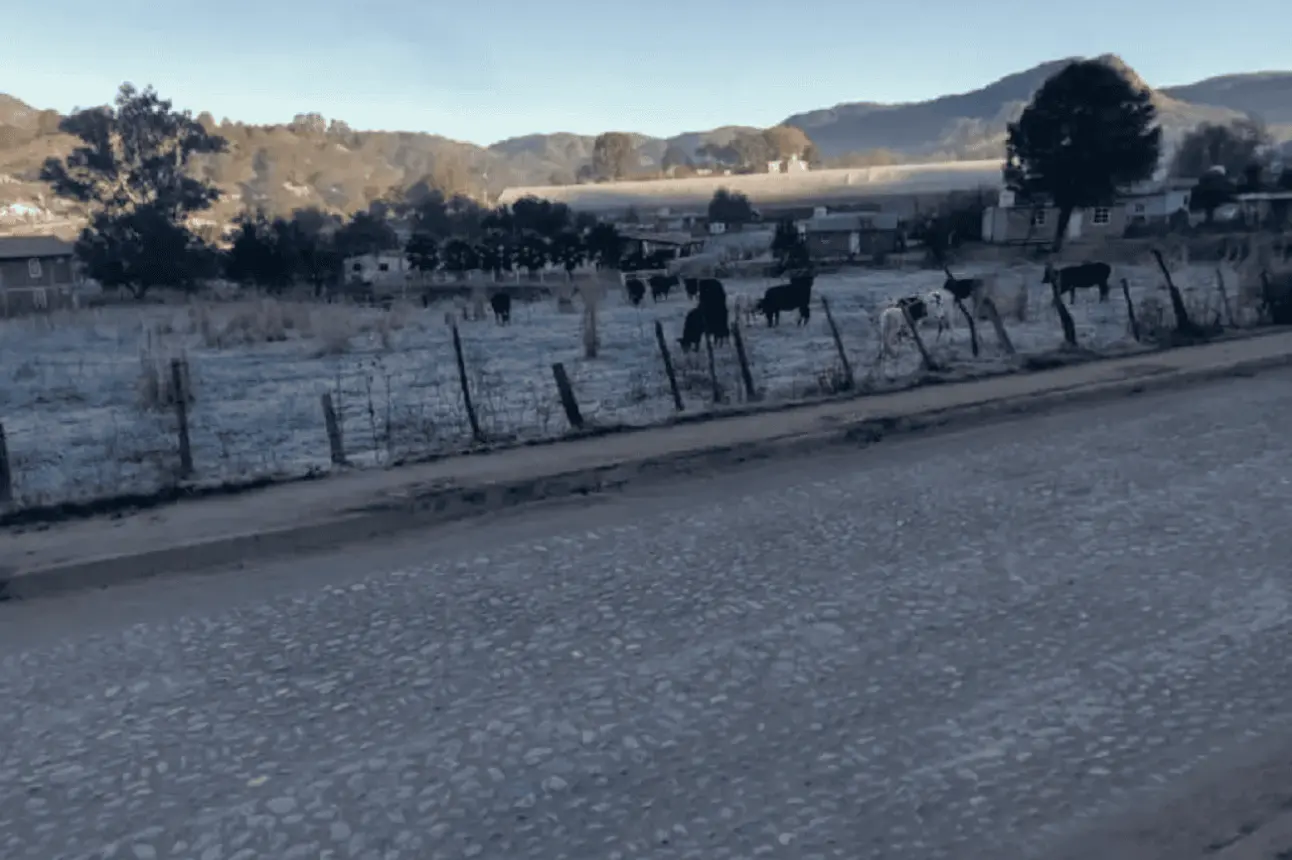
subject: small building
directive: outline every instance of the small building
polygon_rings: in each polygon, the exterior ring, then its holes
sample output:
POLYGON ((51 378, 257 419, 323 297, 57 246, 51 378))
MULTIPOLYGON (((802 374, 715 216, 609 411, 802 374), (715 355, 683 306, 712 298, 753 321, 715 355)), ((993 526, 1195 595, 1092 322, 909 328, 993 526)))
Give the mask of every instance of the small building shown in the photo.
MULTIPOLYGON (((1059 210, 1051 206, 994 206, 985 208, 982 218, 982 240, 987 243, 1004 244, 1045 244, 1053 241, 1059 217, 1059 210)), ((1110 238, 1120 238, 1125 232, 1127 224, 1127 208, 1124 203, 1074 210, 1068 223, 1065 242, 1100 241, 1110 238)))
POLYGON ((861 257, 872 258, 896 252, 900 243, 900 223, 896 213, 880 212, 851 212, 820 215, 798 222, 804 236, 809 254, 815 260, 852 260, 861 257))
POLYGON ((1126 209, 1126 229, 1144 232, 1163 232, 1188 225, 1193 188, 1196 183, 1192 180, 1176 180, 1165 184, 1151 185, 1131 190, 1118 201, 1126 209))
MULTIPOLYGON (((1100 241, 1125 236, 1128 231, 1164 231, 1187 224, 1194 182, 1186 180, 1140 184, 1130 189, 1111 205, 1079 209, 1073 212, 1066 233, 1065 242, 1100 241)), ((1053 241, 1059 215, 1057 207, 1019 205, 1009 190, 1000 191, 998 205, 987 207, 982 215, 982 240, 989 243, 1004 244, 1045 244, 1053 241)))
POLYGON ((767 164, 767 173, 773 174, 788 173, 800 173, 808 171, 810 168, 806 161, 796 154, 784 159, 771 160, 767 164))
POLYGON ((21 313, 69 307, 76 302, 76 291, 81 281, 73 244, 53 236, 16 236, 12 237, 0 237, 0 312, 7 316, 21 313))
POLYGON ((1235 202, 1243 221, 1250 226, 1263 226, 1281 230, 1292 222, 1292 190, 1280 191, 1249 192, 1237 195, 1235 202))
POLYGON ((684 231, 672 231, 666 232, 635 229, 621 229, 620 234, 623 241, 623 253, 625 257, 649 258, 654 257, 676 258, 689 256, 698 252, 704 247, 704 239, 684 231))
POLYGON ((375 254, 368 254, 345 258, 343 265, 344 276, 343 280, 346 287, 380 294, 404 291, 408 285, 412 268, 406 256, 401 251, 389 251, 375 254))

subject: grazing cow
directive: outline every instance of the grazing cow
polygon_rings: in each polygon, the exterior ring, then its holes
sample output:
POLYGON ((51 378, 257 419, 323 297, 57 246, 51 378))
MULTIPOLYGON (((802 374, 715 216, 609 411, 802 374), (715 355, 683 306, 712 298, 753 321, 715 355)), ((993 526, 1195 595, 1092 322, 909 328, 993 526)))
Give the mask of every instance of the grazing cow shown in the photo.
POLYGON ((645 297, 646 285, 639 278, 629 278, 625 281, 625 285, 630 303, 634 306, 639 306, 645 297))
POLYGON ((726 292, 720 280, 713 278, 699 279, 697 286, 698 305, 704 324, 704 331, 719 345, 724 344, 730 336, 730 331, 726 292))
POLYGON ((503 325, 510 323, 511 299, 511 294, 504 292, 495 292, 490 298, 490 304, 498 324, 503 325))
POLYGON ((648 280, 653 300, 658 301, 662 299, 667 299, 670 290, 679 283, 679 278, 675 275, 651 275, 648 280))
POLYGON ((1046 264, 1042 283, 1056 285, 1060 295, 1067 293, 1070 305, 1074 304, 1076 290, 1097 287, 1099 291, 1099 302, 1107 301, 1110 291, 1109 281, 1112 273, 1111 267, 1106 263, 1098 262, 1090 262, 1057 269, 1050 263, 1046 264))
POLYGON ((688 277, 683 279, 683 284, 686 294, 689 299, 695 299, 699 291, 700 278, 688 277))
POLYGON ((880 318, 881 340, 885 354, 890 354, 909 329, 906 323, 906 315, 917 326, 933 324, 937 326, 937 338, 939 342, 943 333, 951 329, 950 317, 941 293, 935 290, 922 296, 918 295, 906 296, 899 299, 881 313, 880 318))
POLYGON ((697 290, 698 300, 701 305, 710 304, 722 304, 725 308, 726 298, 725 289, 721 281, 715 278, 704 278, 697 281, 697 290))
POLYGON ((799 325, 806 324, 810 318, 810 308, 811 290, 814 280, 811 275, 792 277, 789 283, 772 286, 766 290, 763 297, 755 305, 755 310, 766 318, 769 327, 779 324, 779 313, 797 309, 799 315, 797 321, 799 325))
POLYGON ((956 300, 963 303, 972 299, 976 300, 983 290, 984 282, 982 278, 956 278, 949 269, 944 267, 947 277, 942 288, 956 300))
POLYGON ((705 323, 704 312, 701 307, 695 307, 688 311, 684 319, 683 330, 679 343, 684 352, 689 351, 695 352, 699 350, 699 346, 705 332, 705 323))

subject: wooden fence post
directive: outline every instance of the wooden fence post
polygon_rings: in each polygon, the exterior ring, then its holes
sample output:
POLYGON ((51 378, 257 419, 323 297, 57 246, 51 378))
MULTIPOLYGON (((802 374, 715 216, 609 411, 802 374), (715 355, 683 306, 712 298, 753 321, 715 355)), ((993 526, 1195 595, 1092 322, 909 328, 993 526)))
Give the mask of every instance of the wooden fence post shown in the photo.
POLYGON ((185 479, 191 477, 194 471, 189 427, 188 404, 189 394, 184 361, 180 359, 171 359, 171 382, 178 427, 179 456, 180 460, 178 478, 185 479))
POLYGON ((1011 356, 1015 355, 1016 351, 1005 327, 994 301, 989 297, 983 297, 979 305, 986 313, 995 330, 1000 345, 1007 355, 1011 356))
POLYGON ((1074 321, 1068 309, 1063 305, 1062 298, 1056 278, 1056 283, 1051 283, 1052 302, 1061 322, 1065 345, 1075 348, 1077 344, 1077 335, 1074 321))
POLYGON ((1236 326, 1234 312, 1230 304, 1222 271, 1219 267, 1216 269, 1217 285, 1218 291, 1220 295, 1228 323, 1231 328, 1236 326))
POLYGON ((576 430, 584 428, 584 421, 563 363, 557 362, 552 365, 552 371, 564 412, 571 427, 576 430))
POLYGON ((0 424, 0 505, 6 505, 12 502, 13 496, 12 468, 3 424, 0 424))
POLYGON ((717 404, 722 402, 722 390, 717 376, 715 356, 712 344, 712 339, 706 332, 705 341, 708 361, 708 365, 712 388, 712 394, 713 402, 717 404))
POLYGON ((452 337, 464 405, 473 438, 476 442, 483 441, 483 437, 476 412, 472 401, 463 351, 458 327, 456 323, 452 327, 452 337))
POLYGON ((851 390, 855 385, 855 379, 853 371, 836 324, 834 320, 827 300, 825 296, 821 296, 820 301, 840 359, 845 377, 845 390, 851 390))
POLYGON ((921 356, 922 361, 927 372, 933 372, 938 368, 926 347, 916 327, 916 323, 905 305, 898 305, 902 313, 906 325, 921 356))
POLYGON ((676 410, 680 412, 684 410, 684 405, 666 341, 661 322, 657 320, 655 324, 655 333, 657 342, 665 368, 676 410))
POLYGON ((973 315, 964 304, 962 300, 956 298, 952 300, 965 319, 968 327, 971 339, 971 353, 975 358, 979 356, 980 350, 975 320, 973 315))
POLYGON ((1166 281, 1176 319, 1176 331, 1181 334, 1189 335, 1196 333, 1196 328, 1183 301, 1182 294, 1174 283, 1171 273, 1160 250, 1153 248, 1152 253, 1166 281))
POLYGON ((741 332, 741 326, 738 319, 731 327, 731 331, 746 393, 747 400, 756 401, 758 397, 751 371, 741 332))
POLYGON ((338 466, 346 464, 341 427, 335 411, 331 394, 326 392, 321 395, 322 410, 325 422, 325 427, 329 443, 331 462, 338 466))
POLYGON ((1133 338, 1137 343, 1141 341, 1141 336, 1132 300, 1130 294, 1128 280, 1122 277, 1121 282, 1122 291, 1128 312, 1128 318, 1133 338))

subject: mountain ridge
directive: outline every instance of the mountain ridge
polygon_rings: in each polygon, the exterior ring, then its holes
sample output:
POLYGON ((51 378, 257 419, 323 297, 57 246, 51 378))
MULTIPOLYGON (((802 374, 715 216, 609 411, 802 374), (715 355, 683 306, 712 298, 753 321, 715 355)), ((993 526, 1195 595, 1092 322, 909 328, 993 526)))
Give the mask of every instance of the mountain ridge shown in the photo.
MULTIPOLYGON (((451 191, 499 191, 504 187, 572 183, 591 158, 595 137, 566 132, 520 135, 482 146, 427 133, 354 130, 338 119, 329 123, 317 114, 298 114, 292 122, 268 127, 216 121, 205 112, 198 118, 230 141, 230 153, 202 160, 197 169, 227 193, 211 219, 224 222, 249 205, 280 211, 313 206, 340 212, 355 211, 391 194, 435 186, 451 191)), ((1077 57, 1066 57, 1016 72, 977 88, 921 101, 899 103, 847 102, 794 114, 783 121, 804 130, 827 163, 846 164, 848 159, 927 160, 998 157, 1002 152, 1006 129, 1045 79, 1077 57)), ((1152 90, 1168 144, 1201 122, 1228 122, 1254 111, 1265 116, 1280 138, 1292 138, 1292 103, 1292 70, 1229 74, 1152 90)), ((53 214, 70 209, 37 180, 44 158, 69 152, 73 141, 57 132, 58 112, 34 108, 14 96, 0 94, 0 221, 6 203, 35 201, 53 214)), ((672 147, 693 159, 702 145, 724 146, 751 126, 729 125, 662 138, 631 132, 641 172, 658 173, 665 151, 672 147)), ((1139 82, 1133 68, 1115 55, 1102 56, 1139 82)))

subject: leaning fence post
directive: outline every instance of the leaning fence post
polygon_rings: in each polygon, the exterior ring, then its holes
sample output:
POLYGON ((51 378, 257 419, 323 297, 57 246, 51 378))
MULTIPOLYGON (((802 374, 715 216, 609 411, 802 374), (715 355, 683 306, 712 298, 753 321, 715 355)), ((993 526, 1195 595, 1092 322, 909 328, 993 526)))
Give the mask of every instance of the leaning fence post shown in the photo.
POLYGON ((1130 325, 1132 337, 1138 344, 1141 340, 1141 336, 1138 323, 1130 293, 1128 281, 1126 278, 1121 278, 1121 285, 1122 291, 1127 308, 1129 325, 1130 325))
POLYGON ((821 296, 820 301, 840 359, 845 378, 846 388, 850 390, 855 386, 855 379, 853 371, 836 324, 834 320, 826 296, 821 296))
POLYGON ((330 451, 331 461, 334 465, 345 465, 346 459, 344 450, 342 433, 331 395, 325 392, 320 396, 330 451))
POLYGON ((925 370, 931 373, 938 368, 918 332, 915 322, 906 305, 898 305, 907 327, 920 354, 925 370))
POLYGON ((455 323, 452 327, 452 339, 459 376, 460 385, 463 396, 464 405, 473 438, 477 441, 482 441, 483 437, 476 412, 472 401, 463 351, 458 327, 455 323))
POLYGON ((1008 356, 1014 356, 1016 352, 993 299, 989 297, 983 297, 979 305, 987 315, 996 333, 1000 346, 1008 356))
POLYGON ((584 422, 568 376, 563 363, 557 362, 552 365, 552 371, 562 406, 571 427, 577 430, 583 428, 584 422))
POLYGON ((13 492, 12 471, 6 437, 3 425, 0 422, 0 505, 7 505, 13 501, 13 492))
POLYGON ((665 368, 676 410, 680 412, 684 410, 684 405, 661 323, 657 320, 655 324, 655 332, 657 342, 665 368))
POLYGON ((194 469, 191 447, 188 414, 188 387, 186 377, 184 363, 181 359, 171 359, 171 382, 178 427, 179 457, 180 461, 178 477, 183 480, 192 476, 194 469))
POLYGON ((731 327, 731 331, 746 392, 747 401, 756 401, 758 397, 744 344, 738 319, 731 327))

